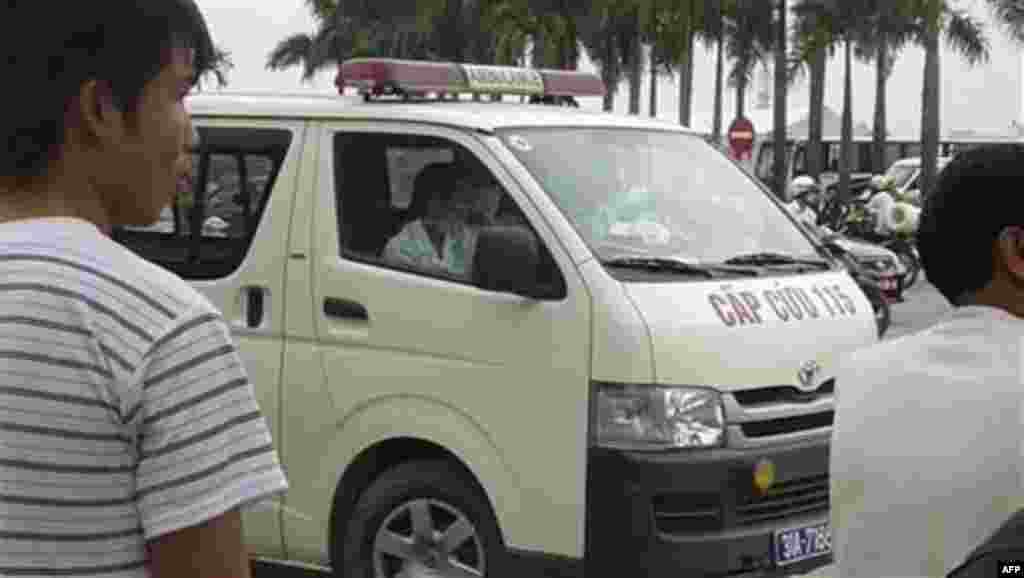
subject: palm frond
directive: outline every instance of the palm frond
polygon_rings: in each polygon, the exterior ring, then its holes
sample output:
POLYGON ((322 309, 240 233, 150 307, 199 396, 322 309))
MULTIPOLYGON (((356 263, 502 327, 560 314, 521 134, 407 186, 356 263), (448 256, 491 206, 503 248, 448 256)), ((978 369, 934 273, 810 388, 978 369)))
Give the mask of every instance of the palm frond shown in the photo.
POLYGON ((338 0, 305 0, 305 4, 310 10, 315 19, 321 22, 333 20, 338 8, 338 0))
POLYGON ((950 9, 947 14, 947 18, 945 26, 945 38, 948 45, 958 52, 972 65, 988 62, 990 54, 990 43, 982 24, 964 11, 950 9))
POLYGON ((999 24, 1009 35, 1013 39, 1019 43, 1024 43, 1024 1, 1020 0, 986 0, 996 20, 999 24))
POLYGON ((310 35, 304 34, 295 34, 279 42, 272 50, 267 58, 266 68, 270 70, 280 70, 302 64, 308 59, 312 51, 313 39, 310 35))

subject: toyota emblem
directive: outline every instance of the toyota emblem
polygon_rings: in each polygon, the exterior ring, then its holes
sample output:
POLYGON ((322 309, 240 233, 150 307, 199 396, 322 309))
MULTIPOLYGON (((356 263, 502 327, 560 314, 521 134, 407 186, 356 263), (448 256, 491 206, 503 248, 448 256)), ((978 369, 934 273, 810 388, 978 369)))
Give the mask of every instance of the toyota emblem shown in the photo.
POLYGON ((798 372, 798 378, 799 386, 802 391, 812 391, 816 389, 818 384, 818 378, 821 368, 819 364, 813 359, 802 364, 798 372))

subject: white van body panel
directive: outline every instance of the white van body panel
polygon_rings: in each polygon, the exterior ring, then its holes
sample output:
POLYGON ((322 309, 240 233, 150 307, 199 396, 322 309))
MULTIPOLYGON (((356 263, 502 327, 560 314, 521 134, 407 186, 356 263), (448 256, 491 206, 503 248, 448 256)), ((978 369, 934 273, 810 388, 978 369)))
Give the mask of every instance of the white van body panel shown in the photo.
POLYGON ((325 562, 331 499, 346 468, 359 453, 393 436, 416 438, 441 446, 459 457, 481 484, 494 509, 508 547, 582 557, 587 433, 587 396, 590 367, 590 297, 571 260, 529 203, 521 208, 557 261, 568 286, 568 298, 555 302, 537 301, 339 258, 332 145, 335 132, 397 132, 446 138, 467 148, 489 167, 514 197, 517 184, 501 171, 487 146, 471 133, 436 125, 314 122, 319 139, 319 179, 312 227, 315 244, 311 252, 316 331, 313 348, 304 364, 318 371, 304 371, 309 393, 301 407, 320 402, 308 419, 291 421, 289 476, 303 480, 303 491, 291 493, 284 522, 289 554, 325 562), (320 305, 328 297, 358 302, 368 309, 368 322, 325 317, 320 305), (538 525, 536 512, 545 512, 545 523, 538 525))
POLYGON ((793 276, 732 280, 726 282, 656 283, 624 283, 624 289, 641 313, 651 333, 655 372, 654 382, 663 385, 689 385, 713 387, 723 392, 759 387, 798 384, 798 370, 804 362, 817 361, 826 376, 831 374, 837 353, 873 342, 878 338, 870 304, 845 271, 793 276))

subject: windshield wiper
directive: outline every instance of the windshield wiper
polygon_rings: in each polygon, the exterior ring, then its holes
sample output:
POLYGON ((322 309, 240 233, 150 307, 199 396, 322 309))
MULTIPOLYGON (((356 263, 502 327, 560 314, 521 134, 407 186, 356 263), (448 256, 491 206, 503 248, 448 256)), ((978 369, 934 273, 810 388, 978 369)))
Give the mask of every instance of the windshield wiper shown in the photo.
POLYGON ((662 257, 617 257, 601 261, 604 266, 655 271, 668 271, 682 274, 699 275, 710 279, 716 277, 718 273, 743 274, 753 276, 760 275, 755 270, 732 267, 727 265, 713 265, 694 263, 682 260, 662 257))
POLYGON ((744 254, 733 257, 724 261, 725 264, 732 265, 764 266, 783 265, 803 265, 817 267, 823 269, 830 269, 832 266, 829 262, 819 259, 800 258, 782 253, 770 252, 756 252, 754 253, 744 254))

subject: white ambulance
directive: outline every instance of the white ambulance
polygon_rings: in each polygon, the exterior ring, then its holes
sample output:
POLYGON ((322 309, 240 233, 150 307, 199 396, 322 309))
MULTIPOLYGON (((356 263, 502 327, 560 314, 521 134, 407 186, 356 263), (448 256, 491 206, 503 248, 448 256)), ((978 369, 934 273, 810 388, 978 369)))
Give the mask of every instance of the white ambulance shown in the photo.
POLYGON ((750 572, 801 573, 830 561, 828 452, 835 387, 831 374, 836 356, 877 340, 872 308, 847 273, 806 235, 765 189, 695 133, 675 125, 554 105, 604 93, 599 77, 581 73, 364 58, 341 64, 338 87, 358 87, 362 98, 197 94, 189 102, 200 136, 193 204, 174 208, 174 227, 117 231, 116 237, 135 252, 192 280, 232 324, 291 483, 282 501, 246 513, 245 528, 251 548, 262 560, 317 567, 350 578, 541 576, 546 568, 564 575, 689 577, 750 572))

